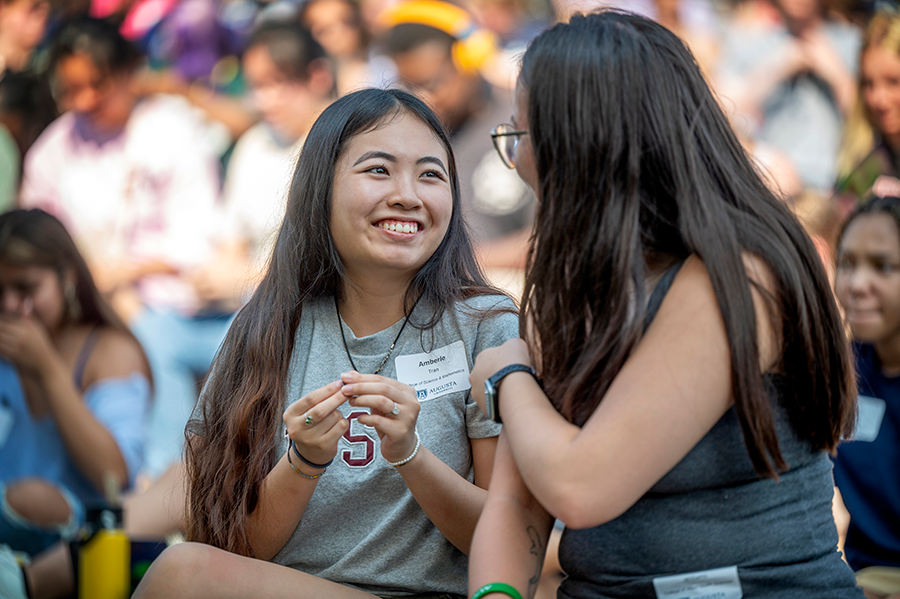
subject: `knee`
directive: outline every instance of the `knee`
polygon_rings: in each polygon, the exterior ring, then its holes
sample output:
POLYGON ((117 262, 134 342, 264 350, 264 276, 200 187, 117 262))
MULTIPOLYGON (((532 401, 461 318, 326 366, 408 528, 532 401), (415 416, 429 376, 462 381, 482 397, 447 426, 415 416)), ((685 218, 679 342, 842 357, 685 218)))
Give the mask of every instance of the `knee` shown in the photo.
POLYGON ((46 481, 39 479, 24 479, 8 486, 6 490, 6 502, 8 506, 24 519, 39 526, 46 527, 66 524, 71 516, 71 507, 65 497, 59 489, 46 481))
POLYGON ((184 599, 207 596, 208 586, 204 583, 209 579, 210 573, 214 572, 222 554, 227 555, 224 551, 199 543, 186 542, 177 544, 167 548, 152 564, 142 579, 132 598, 137 599, 150 599, 156 597, 177 597, 184 599))

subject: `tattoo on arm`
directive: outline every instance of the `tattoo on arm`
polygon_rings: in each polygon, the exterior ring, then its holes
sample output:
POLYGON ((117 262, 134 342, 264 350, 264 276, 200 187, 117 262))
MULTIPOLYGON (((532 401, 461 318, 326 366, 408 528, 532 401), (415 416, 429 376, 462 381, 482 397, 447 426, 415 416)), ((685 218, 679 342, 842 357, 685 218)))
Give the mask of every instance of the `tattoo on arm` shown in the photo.
POLYGON ((528 526, 526 530, 531 542, 530 553, 535 557, 535 568, 534 573, 529 580, 528 591, 528 597, 533 597, 537 589, 541 576, 546 549, 543 544, 536 528, 532 526, 528 526))

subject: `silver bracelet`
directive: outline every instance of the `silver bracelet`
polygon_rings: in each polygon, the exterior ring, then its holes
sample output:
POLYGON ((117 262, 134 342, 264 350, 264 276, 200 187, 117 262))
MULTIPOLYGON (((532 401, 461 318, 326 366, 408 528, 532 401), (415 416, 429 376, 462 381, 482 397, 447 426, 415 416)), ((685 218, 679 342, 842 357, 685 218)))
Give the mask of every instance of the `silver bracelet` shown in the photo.
POLYGON ((417 431, 415 431, 416 440, 417 440, 415 447, 412 453, 406 458, 397 462, 388 462, 389 465, 396 468, 405 464, 409 462, 416 456, 421 444, 417 431))

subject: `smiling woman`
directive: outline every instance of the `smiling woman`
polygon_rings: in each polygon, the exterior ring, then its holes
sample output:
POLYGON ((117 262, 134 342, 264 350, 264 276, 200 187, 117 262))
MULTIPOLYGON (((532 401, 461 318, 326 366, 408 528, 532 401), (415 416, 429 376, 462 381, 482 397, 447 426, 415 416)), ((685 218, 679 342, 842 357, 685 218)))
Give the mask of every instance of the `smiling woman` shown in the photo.
POLYGON ((873 17, 866 29, 860 61, 859 94, 855 108, 845 128, 845 137, 839 160, 840 175, 836 187, 846 214, 862 199, 875 195, 897 195, 900 191, 900 161, 897 156, 900 149, 900 16, 889 13, 881 13, 873 17))
POLYGON ((446 133, 431 110, 413 95, 395 90, 364 90, 341 98, 324 111, 309 133, 294 173, 286 215, 265 277, 248 305, 238 314, 216 362, 191 425, 187 445, 188 543, 170 548, 150 569, 135 597, 443 597, 463 596, 466 588, 466 553, 487 492, 499 427, 486 419, 471 399, 466 376, 477 352, 515 336, 518 328, 512 301, 486 285, 477 265, 460 211, 456 166, 446 133))
POLYGON ((389 276, 398 284, 408 285, 419 269, 434 253, 447 233, 453 208, 449 173, 447 169, 448 152, 434 132, 417 117, 401 113, 377 129, 353 137, 336 168, 331 226, 335 245, 350 278, 358 282, 362 276, 378 278, 389 276))

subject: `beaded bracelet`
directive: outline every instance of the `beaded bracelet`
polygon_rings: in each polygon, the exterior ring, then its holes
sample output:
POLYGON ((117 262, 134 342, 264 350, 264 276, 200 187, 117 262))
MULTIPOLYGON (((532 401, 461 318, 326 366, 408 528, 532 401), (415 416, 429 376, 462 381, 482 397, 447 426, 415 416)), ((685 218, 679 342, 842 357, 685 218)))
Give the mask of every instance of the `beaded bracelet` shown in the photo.
POLYGON ((415 431, 416 441, 417 439, 416 445, 412 453, 406 458, 397 462, 386 462, 391 466, 396 468, 405 464, 409 462, 416 456, 421 444, 417 431, 415 431))
POLYGON ((490 593, 502 593, 514 599, 523 599, 520 593, 510 584, 496 582, 498 583, 489 583, 479 588, 473 595, 471 599, 480 599, 484 596, 490 593))
POLYGON ((309 475, 303 472, 293 465, 290 455, 290 449, 289 447, 287 454, 288 463, 295 472, 306 478, 311 480, 315 480, 322 476, 326 472, 324 471, 315 475, 309 475))
POLYGON ((331 465, 335 458, 333 458, 324 464, 316 464, 304 458, 299 452, 294 443, 291 439, 290 446, 294 452, 301 461, 310 467, 320 469, 324 469, 331 465))

